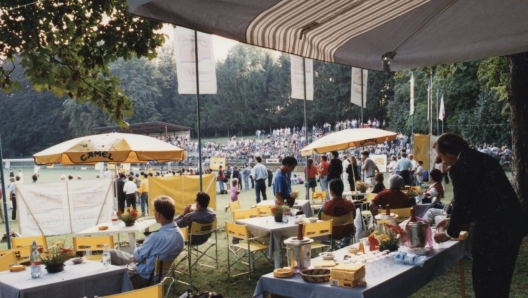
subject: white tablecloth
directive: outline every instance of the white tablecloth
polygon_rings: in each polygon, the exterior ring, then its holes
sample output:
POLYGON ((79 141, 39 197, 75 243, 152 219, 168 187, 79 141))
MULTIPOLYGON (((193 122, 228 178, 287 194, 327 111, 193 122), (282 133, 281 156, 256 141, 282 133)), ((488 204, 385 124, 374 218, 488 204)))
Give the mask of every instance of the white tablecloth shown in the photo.
MULTIPOLYGON (((459 261, 464 257, 466 245, 469 245, 467 241, 450 241, 446 244, 446 248, 435 249, 428 254, 424 267, 396 264, 387 271, 374 277, 369 277, 366 279, 367 287, 346 288, 330 286, 330 283, 306 283, 298 273, 290 278, 281 279, 273 277, 273 273, 266 274, 260 278, 254 293, 254 297, 267 297, 264 293, 273 293, 287 297, 302 298, 333 297, 331 298, 360 298, 389 297, 394 298, 403 297, 407 297, 421 288, 436 277, 448 270, 451 266, 459 261)), ((342 256, 347 253, 347 249, 345 248, 334 252, 337 260, 342 259, 342 256)))
POLYGON ((76 233, 76 235, 83 236, 90 235, 94 236, 107 235, 111 235, 123 233, 128 233, 129 237, 129 242, 130 246, 122 249, 132 254, 136 246, 135 233, 140 232, 146 231, 150 227, 156 223, 155 219, 150 218, 148 219, 141 219, 135 222, 134 226, 129 227, 125 226, 124 222, 120 221, 118 225, 114 225, 110 222, 101 223, 96 226, 92 227, 76 233), (99 230, 98 227, 103 225, 108 226, 108 230, 99 230))
POLYGON ((86 260, 84 264, 75 265, 70 261, 65 262, 66 265, 64 271, 52 274, 48 274, 44 266, 42 266, 42 277, 37 279, 31 279, 31 272, 29 267, 24 271, 14 273, 7 271, 0 272, 0 297, 5 298, 17 297, 20 298, 47 298, 51 297, 56 298, 79 298, 110 295, 130 291, 133 289, 125 267, 114 266, 110 265, 108 269, 104 268, 101 262, 90 261, 86 260))
MULTIPOLYGON (((313 215, 313 211, 309 200, 296 200, 294 206, 292 206, 296 209, 302 210, 306 217, 312 217, 313 215)), ((257 204, 259 206, 272 206, 276 203, 275 202, 274 200, 264 200, 257 204)))

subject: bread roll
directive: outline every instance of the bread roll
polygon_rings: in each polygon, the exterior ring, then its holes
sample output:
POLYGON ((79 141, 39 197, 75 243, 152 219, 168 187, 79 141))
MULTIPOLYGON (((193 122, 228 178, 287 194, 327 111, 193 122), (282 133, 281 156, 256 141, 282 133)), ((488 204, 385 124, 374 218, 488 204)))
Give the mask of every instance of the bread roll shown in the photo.
POLYGON ((108 226, 99 226, 99 228, 98 229, 102 231, 103 230, 107 230, 108 228, 108 226))
POLYGON ((23 271, 26 269, 26 266, 22 265, 14 265, 10 267, 10 271, 12 272, 16 272, 23 271))

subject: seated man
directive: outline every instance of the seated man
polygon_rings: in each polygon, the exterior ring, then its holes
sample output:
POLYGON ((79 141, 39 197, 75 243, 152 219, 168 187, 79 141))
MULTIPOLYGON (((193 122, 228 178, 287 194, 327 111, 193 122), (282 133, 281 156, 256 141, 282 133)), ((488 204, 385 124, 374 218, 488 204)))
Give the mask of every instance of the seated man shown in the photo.
MULTIPOLYGON (((208 207, 210 201, 210 197, 207 193, 203 192, 198 192, 196 198, 196 210, 191 211, 191 205, 187 205, 184 210, 175 220, 176 224, 181 228, 186 227, 190 227, 192 222, 196 222, 201 224, 205 224, 213 222, 216 218, 216 214, 212 209, 208 207)), ((194 245, 199 245, 205 243, 209 238, 211 234, 206 234, 208 235, 193 236, 192 243, 194 245)))
POLYGON ((453 202, 451 202, 451 203, 447 205, 442 209, 433 208, 429 208, 424 215, 423 218, 427 220, 430 224, 432 226, 438 223, 444 219, 450 217, 452 209, 453 202))
POLYGON ((390 205, 390 209, 395 209, 406 208, 411 207, 410 199, 407 194, 403 193, 402 190, 404 186, 404 181, 402 177, 398 175, 392 175, 389 180, 390 188, 382 191, 376 195, 376 197, 370 202, 369 208, 373 217, 375 217, 378 213, 377 206, 381 205, 381 209, 386 209, 386 205, 390 205))
MULTIPOLYGON (((321 219, 321 212, 326 215, 338 217, 348 214, 351 212, 355 212, 355 206, 353 202, 345 199, 341 196, 344 190, 344 184, 342 180, 336 178, 329 182, 330 193, 332 197, 332 199, 324 203, 323 207, 319 211, 318 218, 321 219)), ((349 246, 351 238, 355 232, 355 228, 353 223, 350 224, 333 226, 332 233, 332 238, 337 239, 342 239, 341 242, 340 247, 349 246)))
POLYGON ((159 256, 159 259, 164 262, 173 262, 184 248, 184 240, 181 231, 173 221, 175 210, 174 202, 171 197, 164 196, 160 196, 154 199, 153 203, 155 210, 154 216, 157 223, 161 223, 161 227, 157 232, 149 234, 142 245, 134 250, 134 255, 118 250, 110 250, 111 262, 114 265, 127 265, 128 273, 134 289, 138 289, 148 286, 148 281, 154 269, 156 257, 159 256))
POLYGON ((442 172, 438 169, 432 169, 430 173, 430 185, 424 193, 424 198, 422 199, 422 203, 432 203, 434 208, 442 209, 444 207, 441 203, 441 198, 443 198, 444 192, 443 187, 441 183, 443 176, 442 172))
POLYGON ((291 179, 290 178, 291 184, 295 185, 299 183, 298 180, 297 176, 295 173, 291 179))

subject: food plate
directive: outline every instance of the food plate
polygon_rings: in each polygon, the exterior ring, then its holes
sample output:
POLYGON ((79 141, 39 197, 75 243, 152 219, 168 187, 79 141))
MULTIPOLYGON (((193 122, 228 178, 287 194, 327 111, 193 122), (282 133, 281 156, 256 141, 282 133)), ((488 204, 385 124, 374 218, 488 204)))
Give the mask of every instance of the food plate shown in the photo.
POLYGON ((425 255, 432 249, 428 248, 425 248, 425 247, 423 248, 410 248, 410 251, 416 254, 417 255, 425 255))
POLYGON ((323 252, 318 255, 324 260, 334 260, 334 256, 333 253, 323 252))
POLYGON ((74 265, 82 264, 83 262, 83 258, 74 258, 70 260, 72 261, 74 265))

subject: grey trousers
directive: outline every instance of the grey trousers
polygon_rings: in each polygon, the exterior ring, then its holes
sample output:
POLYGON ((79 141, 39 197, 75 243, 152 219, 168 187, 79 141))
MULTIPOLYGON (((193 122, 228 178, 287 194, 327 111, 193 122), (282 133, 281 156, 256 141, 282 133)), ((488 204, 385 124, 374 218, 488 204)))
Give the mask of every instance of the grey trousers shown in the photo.
POLYGON ((129 253, 118 250, 111 249, 113 250, 109 250, 110 254, 110 260, 112 265, 122 266, 126 266, 129 277, 132 283, 134 289, 138 289, 143 288, 148 286, 148 281, 139 275, 136 269, 136 263, 132 262, 133 255, 129 253))

